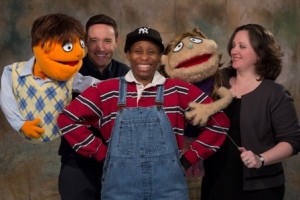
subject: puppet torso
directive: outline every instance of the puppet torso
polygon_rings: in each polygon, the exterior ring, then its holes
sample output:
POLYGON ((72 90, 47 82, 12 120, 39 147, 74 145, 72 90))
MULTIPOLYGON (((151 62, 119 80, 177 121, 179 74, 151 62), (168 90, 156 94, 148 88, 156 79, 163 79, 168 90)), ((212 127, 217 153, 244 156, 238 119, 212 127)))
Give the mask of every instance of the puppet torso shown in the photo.
POLYGON ((12 81, 14 93, 16 100, 18 104, 20 113, 28 120, 32 120, 38 117, 42 120, 41 127, 45 129, 45 133, 43 133, 39 139, 36 139, 25 137, 23 133, 20 133, 21 136, 27 140, 34 143, 49 142, 55 139, 61 135, 61 134, 57 125, 56 122, 58 115, 67 104, 70 103, 72 96, 72 88, 73 78, 67 81, 58 81, 52 80, 47 82, 43 85, 39 85, 32 74, 25 76, 20 76, 20 72, 22 71, 24 64, 23 62, 19 63, 15 63, 12 68, 12 81))

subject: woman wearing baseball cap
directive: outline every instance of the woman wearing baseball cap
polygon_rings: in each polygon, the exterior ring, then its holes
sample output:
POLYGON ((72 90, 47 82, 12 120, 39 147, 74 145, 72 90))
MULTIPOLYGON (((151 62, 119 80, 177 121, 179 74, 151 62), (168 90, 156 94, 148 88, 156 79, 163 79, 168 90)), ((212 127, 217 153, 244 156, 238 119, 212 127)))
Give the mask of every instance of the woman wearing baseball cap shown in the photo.
POLYGON ((193 101, 201 103, 209 103, 213 100, 196 87, 180 80, 165 78, 157 72, 164 49, 163 43, 159 32, 151 28, 145 27, 140 27, 129 33, 126 38, 125 52, 132 69, 123 77, 107 80, 90 87, 74 100, 59 116, 58 123, 64 136, 74 149, 83 156, 92 157, 100 161, 105 159, 102 183, 102 200, 120 200, 145 199, 149 200, 166 199, 173 199, 188 200, 188 190, 184 170, 201 159, 205 159, 216 151, 224 141, 229 124, 229 120, 223 112, 217 113, 211 117, 206 126, 202 128, 198 138, 182 156, 181 152, 183 145, 183 133, 186 122, 184 112, 188 110, 188 104, 193 101), (104 145, 100 139, 93 136, 90 127, 98 128, 109 145, 104 145))

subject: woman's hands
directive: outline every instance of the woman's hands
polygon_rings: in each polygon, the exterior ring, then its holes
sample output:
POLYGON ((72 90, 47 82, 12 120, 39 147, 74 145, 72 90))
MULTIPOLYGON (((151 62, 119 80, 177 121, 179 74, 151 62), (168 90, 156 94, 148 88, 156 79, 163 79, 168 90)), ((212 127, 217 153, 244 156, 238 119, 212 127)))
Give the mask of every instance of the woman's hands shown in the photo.
POLYGON ((241 155, 240 156, 242 161, 247 168, 254 168, 258 169, 262 167, 264 163, 263 164, 263 160, 260 157, 260 156, 254 153, 250 150, 245 149, 244 147, 240 147, 239 150, 241 151, 241 155))

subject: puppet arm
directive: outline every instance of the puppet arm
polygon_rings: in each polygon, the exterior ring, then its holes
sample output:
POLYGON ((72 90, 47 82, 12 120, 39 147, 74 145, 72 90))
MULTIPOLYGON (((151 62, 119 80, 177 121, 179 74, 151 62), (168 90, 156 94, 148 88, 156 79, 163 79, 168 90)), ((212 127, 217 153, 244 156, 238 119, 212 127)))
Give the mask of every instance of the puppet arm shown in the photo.
POLYGON ((39 118, 37 118, 31 121, 25 121, 23 126, 22 126, 20 130, 28 137, 32 138, 36 138, 37 139, 41 137, 41 134, 45 132, 45 130, 38 125, 41 123, 41 119, 39 118))
POLYGON ((95 83, 97 83, 101 81, 91 76, 83 76, 83 75, 79 73, 78 72, 74 78, 73 86, 72 88, 73 92, 81 93, 82 92, 90 86, 95 83))
POLYGON ((39 135, 44 132, 44 129, 40 128, 38 125, 40 119, 36 119, 32 121, 29 121, 24 118, 19 111, 19 108, 17 102, 13 93, 12 82, 12 65, 9 65, 4 68, 3 73, 1 79, 1 88, 0 92, 1 106, 3 112, 7 120, 13 128, 17 131, 21 131, 26 135, 24 136, 37 138, 41 136, 39 135))
POLYGON ((232 100, 232 96, 229 90, 224 87, 220 87, 217 91, 217 95, 221 98, 209 104, 201 104, 193 102, 190 103, 189 106, 191 110, 190 111, 185 113, 185 116, 188 121, 193 125, 198 125, 202 126, 206 124, 210 116, 218 112, 227 107, 232 100))

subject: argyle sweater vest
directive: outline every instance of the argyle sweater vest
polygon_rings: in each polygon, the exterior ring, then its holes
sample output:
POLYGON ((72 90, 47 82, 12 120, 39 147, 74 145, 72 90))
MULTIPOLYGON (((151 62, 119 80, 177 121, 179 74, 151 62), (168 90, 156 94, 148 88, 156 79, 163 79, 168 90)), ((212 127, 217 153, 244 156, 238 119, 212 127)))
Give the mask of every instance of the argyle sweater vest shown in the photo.
POLYGON ((48 82, 41 86, 36 82, 33 75, 19 76, 24 66, 25 62, 20 62, 18 63, 14 63, 12 67, 12 78, 13 90, 19 109, 20 113, 28 120, 33 120, 37 118, 40 118, 42 122, 40 126, 45 129, 45 131, 40 138, 36 139, 26 137, 20 130, 20 134, 24 139, 33 143, 49 142, 59 137, 61 134, 56 122, 58 116, 62 109, 68 104, 69 104, 72 98, 72 90, 73 78, 67 81, 58 81, 52 80, 48 82))

